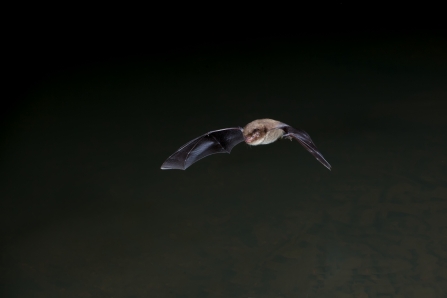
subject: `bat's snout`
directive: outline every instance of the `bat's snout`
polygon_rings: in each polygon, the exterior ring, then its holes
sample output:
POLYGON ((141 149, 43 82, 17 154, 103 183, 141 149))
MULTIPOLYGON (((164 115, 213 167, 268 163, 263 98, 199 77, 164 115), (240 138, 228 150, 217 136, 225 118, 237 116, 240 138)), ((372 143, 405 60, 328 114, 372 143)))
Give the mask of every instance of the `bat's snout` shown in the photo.
POLYGON ((244 136, 244 141, 248 144, 250 144, 254 142, 255 142, 256 138, 253 136, 246 136, 245 138, 244 136))

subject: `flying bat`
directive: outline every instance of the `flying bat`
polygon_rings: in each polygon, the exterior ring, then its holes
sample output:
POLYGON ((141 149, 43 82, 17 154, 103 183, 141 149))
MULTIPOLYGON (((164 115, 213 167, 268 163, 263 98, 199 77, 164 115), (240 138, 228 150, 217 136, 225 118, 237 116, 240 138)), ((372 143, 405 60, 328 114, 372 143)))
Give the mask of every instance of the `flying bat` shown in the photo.
POLYGON ((234 146, 244 141, 249 145, 255 146, 273 143, 280 138, 295 139, 321 163, 331 171, 331 166, 324 158, 317 148, 308 134, 303 130, 294 128, 284 123, 270 119, 259 119, 249 123, 243 128, 240 127, 228 128, 212 131, 192 140, 181 147, 162 164, 161 169, 176 169, 185 170, 194 163, 207 156, 218 153, 230 153, 234 146))

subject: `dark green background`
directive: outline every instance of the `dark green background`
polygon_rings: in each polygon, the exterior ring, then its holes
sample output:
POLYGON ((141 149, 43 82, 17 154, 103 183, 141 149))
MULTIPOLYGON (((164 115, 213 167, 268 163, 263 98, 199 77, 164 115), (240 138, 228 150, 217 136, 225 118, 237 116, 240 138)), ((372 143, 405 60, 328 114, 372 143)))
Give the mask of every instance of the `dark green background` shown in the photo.
POLYGON ((444 38, 428 34, 350 34, 242 38, 214 38, 210 43, 199 39, 172 41, 152 50, 144 49, 110 52, 68 51, 60 58, 34 55, 30 59, 23 86, 15 88, 18 95, 4 111, 2 133, 0 224, 2 297, 421 297, 445 297, 447 288, 447 45, 444 38), (208 131, 241 125, 266 116, 306 130, 334 169, 330 173, 296 142, 282 141, 266 146, 238 145, 230 155, 221 154, 208 157, 185 171, 161 171, 160 164, 182 144, 208 131))

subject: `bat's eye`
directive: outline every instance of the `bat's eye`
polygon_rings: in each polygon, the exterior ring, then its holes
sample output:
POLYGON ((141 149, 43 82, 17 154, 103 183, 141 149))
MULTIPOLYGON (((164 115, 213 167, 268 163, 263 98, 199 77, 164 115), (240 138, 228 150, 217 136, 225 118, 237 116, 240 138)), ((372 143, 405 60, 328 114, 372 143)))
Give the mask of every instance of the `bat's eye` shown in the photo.
POLYGON ((259 131, 259 129, 255 129, 254 128, 253 133, 258 133, 259 131))

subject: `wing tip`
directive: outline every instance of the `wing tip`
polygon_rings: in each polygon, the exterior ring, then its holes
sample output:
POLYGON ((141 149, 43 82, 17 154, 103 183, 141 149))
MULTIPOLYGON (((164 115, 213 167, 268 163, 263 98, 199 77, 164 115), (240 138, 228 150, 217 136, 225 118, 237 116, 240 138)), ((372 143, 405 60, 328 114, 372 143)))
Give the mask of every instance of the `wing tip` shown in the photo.
POLYGON ((332 166, 325 160, 319 160, 322 165, 324 166, 330 171, 332 170, 332 166))
POLYGON ((182 168, 176 168, 164 167, 159 168, 162 170, 186 170, 182 168))
POLYGON ((173 169, 180 170, 184 170, 187 168, 178 167, 174 167, 167 165, 166 166, 166 161, 165 164, 164 162, 160 168, 162 170, 175 170, 173 169))

